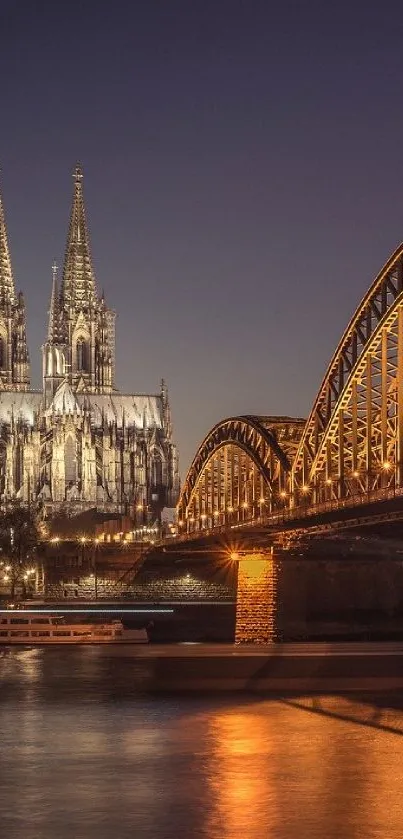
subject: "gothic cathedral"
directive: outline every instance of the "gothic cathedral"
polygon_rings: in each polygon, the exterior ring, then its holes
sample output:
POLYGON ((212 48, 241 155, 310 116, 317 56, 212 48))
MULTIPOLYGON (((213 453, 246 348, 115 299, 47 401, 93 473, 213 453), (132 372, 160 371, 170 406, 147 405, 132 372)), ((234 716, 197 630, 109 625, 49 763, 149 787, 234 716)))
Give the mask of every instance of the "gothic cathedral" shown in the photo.
POLYGON ((64 507, 70 514, 92 508, 107 512, 123 512, 140 511, 144 520, 160 517, 163 507, 176 505, 179 490, 178 457, 172 438, 170 410, 166 386, 162 381, 160 393, 150 395, 120 394, 115 386, 115 313, 98 294, 93 270, 83 198, 82 172, 77 166, 74 176, 74 192, 62 279, 58 289, 57 270, 54 265, 47 337, 42 349, 43 363, 43 386, 41 391, 30 389, 29 358, 26 333, 26 318, 23 294, 15 292, 3 207, 0 195, 0 500, 3 504, 17 500, 24 503, 42 501, 49 515, 64 507))

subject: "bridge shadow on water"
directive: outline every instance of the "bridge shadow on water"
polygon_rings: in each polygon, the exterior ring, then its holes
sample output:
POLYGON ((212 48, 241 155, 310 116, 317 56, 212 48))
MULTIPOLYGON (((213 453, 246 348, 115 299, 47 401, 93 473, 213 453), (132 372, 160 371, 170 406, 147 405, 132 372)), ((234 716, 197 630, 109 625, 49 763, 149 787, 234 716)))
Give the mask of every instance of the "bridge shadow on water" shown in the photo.
MULTIPOLYGON (((284 688, 290 666, 300 668, 304 681, 308 670, 313 676, 330 665, 330 657, 321 662, 307 661, 302 658, 292 662, 281 655, 281 650, 263 659, 245 681, 245 690, 202 690, 191 692, 177 690, 173 682, 170 690, 155 693, 153 687, 156 675, 153 671, 153 661, 137 656, 129 658, 107 654, 94 648, 63 650, 63 656, 56 650, 39 650, 11 651, 0 656, 0 675, 2 686, 0 710, 11 703, 21 708, 35 705, 74 706, 78 709, 84 705, 128 705, 134 708, 136 703, 145 703, 150 706, 183 703, 187 707, 208 706, 249 707, 255 704, 278 703, 308 714, 315 714, 345 723, 378 730, 395 735, 403 735, 403 690, 377 690, 375 676, 373 690, 351 692, 329 688, 310 693, 308 687, 298 691, 292 688, 293 677, 289 679, 290 689, 284 688), (272 680, 272 690, 260 690, 255 681, 270 673, 272 680), (276 691, 275 682, 281 676, 282 687, 276 691)), ((209 664, 207 659, 195 662, 196 669, 209 664)), ((225 665, 223 659, 218 659, 220 672, 225 665)), ((249 666, 246 656, 240 666, 249 666)))
POLYGON ((281 703, 305 712, 332 718, 338 720, 403 736, 403 693, 387 692, 381 694, 359 694, 349 695, 345 694, 317 695, 298 697, 285 697, 279 698, 281 703))

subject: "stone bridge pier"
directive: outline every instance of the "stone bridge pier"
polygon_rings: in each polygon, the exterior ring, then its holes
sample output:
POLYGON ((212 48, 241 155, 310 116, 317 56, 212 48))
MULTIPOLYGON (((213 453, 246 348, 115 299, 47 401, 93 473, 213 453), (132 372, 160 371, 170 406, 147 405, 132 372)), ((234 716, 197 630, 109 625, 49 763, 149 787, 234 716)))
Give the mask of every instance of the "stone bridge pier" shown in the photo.
POLYGON ((231 555, 232 560, 238 562, 238 574, 236 608, 235 644, 251 643, 262 644, 273 642, 277 639, 277 579, 276 566, 273 553, 270 549, 265 552, 235 553, 231 555))

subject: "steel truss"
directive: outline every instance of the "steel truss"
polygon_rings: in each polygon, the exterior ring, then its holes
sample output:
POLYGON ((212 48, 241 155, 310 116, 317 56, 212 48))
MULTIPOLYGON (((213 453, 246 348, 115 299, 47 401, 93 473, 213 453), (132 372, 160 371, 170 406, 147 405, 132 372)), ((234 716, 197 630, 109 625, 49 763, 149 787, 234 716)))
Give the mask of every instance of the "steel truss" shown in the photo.
POLYGON ((179 533, 195 533, 200 530, 228 527, 246 522, 274 521, 281 512, 295 517, 298 512, 363 503, 403 492, 403 243, 391 257, 366 294, 349 324, 333 356, 307 421, 287 418, 243 416, 224 420, 214 427, 200 446, 187 475, 178 506, 179 533))
POLYGON ((223 420, 212 429, 199 447, 185 480, 178 506, 178 522, 179 532, 195 532, 258 518, 285 507, 288 503, 289 479, 291 465, 304 424, 304 420, 293 419, 249 416, 241 416, 223 420))
POLYGON ((360 305, 346 330, 329 366, 301 438, 291 472, 290 505, 313 504, 350 498, 377 490, 403 486, 403 245, 401 245, 378 276, 360 305))

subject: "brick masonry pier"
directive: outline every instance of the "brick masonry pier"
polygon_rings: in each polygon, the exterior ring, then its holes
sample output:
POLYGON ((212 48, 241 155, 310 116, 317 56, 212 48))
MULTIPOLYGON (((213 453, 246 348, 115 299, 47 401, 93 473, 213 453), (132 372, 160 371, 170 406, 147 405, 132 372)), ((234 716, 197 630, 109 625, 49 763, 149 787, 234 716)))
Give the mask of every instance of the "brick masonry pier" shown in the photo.
POLYGON ((238 582, 237 589, 235 639, 235 644, 252 643, 266 643, 275 641, 277 625, 276 618, 276 597, 277 593, 275 564, 271 552, 266 555, 262 554, 257 555, 253 554, 239 556, 238 563, 238 582))

